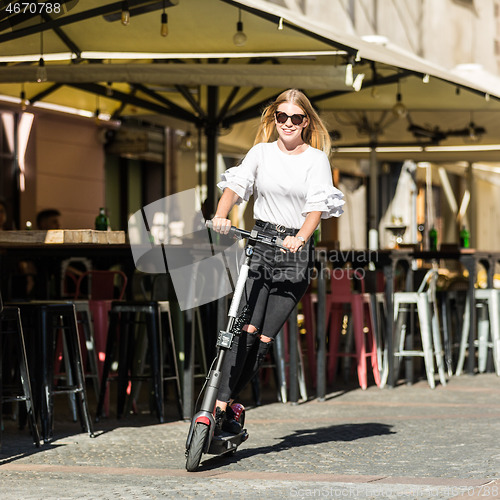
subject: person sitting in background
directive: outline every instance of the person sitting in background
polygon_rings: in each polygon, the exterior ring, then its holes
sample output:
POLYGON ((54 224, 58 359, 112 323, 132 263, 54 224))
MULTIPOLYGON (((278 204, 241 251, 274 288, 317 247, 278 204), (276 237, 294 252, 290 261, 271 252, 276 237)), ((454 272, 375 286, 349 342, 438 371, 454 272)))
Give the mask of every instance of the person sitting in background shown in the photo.
MULTIPOLYGON (((14 296, 22 298, 45 298, 47 286, 45 281, 49 280, 58 281, 57 277, 59 273, 59 264, 53 264, 45 266, 42 268, 32 261, 22 261, 19 266, 21 276, 17 277, 18 284, 13 291, 14 296)), ((51 208, 39 211, 36 217, 36 229, 41 230, 48 230, 61 229, 60 218, 61 214, 59 210, 51 208)))
POLYGON ((61 228, 60 219, 61 213, 56 209, 46 209, 41 211, 37 213, 36 221, 37 229, 42 230, 52 230, 61 228))

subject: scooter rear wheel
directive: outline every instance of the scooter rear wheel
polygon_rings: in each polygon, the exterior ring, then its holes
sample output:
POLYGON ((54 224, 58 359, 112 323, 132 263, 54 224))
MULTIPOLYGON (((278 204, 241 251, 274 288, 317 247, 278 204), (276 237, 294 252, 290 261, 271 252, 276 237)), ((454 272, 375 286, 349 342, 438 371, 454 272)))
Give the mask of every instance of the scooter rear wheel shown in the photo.
POLYGON ((192 472, 196 471, 200 463, 202 454, 209 431, 209 426, 203 423, 198 422, 195 426, 192 437, 191 442, 187 454, 186 464, 186 468, 188 472, 192 472))

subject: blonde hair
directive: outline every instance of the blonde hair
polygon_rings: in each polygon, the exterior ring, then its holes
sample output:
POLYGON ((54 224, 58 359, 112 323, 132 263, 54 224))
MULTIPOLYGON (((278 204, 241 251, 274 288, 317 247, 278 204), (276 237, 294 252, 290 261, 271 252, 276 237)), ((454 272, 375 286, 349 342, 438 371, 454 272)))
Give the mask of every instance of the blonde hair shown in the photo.
POLYGON ((300 90, 294 89, 289 89, 280 94, 275 101, 265 108, 261 117, 261 122, 253 145, 263 142, 270 142, 276 136, 275 115, 279 105, 285 102, 293 103, 301 108, 307 117, 309 124, 303 129, 302 136, 304 142, 315 148, 322 150, 329 156, 331 152, 331 141, 329 133, 321 119, 306 96, 300 90))

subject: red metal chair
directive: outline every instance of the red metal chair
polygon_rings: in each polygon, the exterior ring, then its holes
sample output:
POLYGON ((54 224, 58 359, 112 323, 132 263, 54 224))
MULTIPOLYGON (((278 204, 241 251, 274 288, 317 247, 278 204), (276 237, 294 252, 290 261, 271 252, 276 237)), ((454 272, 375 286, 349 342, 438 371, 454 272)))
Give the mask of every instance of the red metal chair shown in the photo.
POLYGON ((304 325, 306 332, 306 337, 307 355, 309 376, 311 381, 312 387, 316 387, 316 378, 317 374, 316 365, 316 309, 318 300, 317 293, 309 288, 308 290, 304 295, 301 300, 302 313, 304 317, 304 325))
POLYGON ((338 357, 351 357, 356 358, 358 379, 362 389, 366 389, 368 384, 367 377, 367 358, 370 358, 374 381, 379 388, 381 381, 377 358, 377 347, 373 317, 369 303, 363 298, 366 296, 362 272, 346 268, 332 270, 330 274, 331 282, 331 291, 327 298, 327 323, 329 327, 328 365, 327 371, 330 384, 334 379, 336 374, 338 357), (355 352, 348 351, 340 352, 339 348, 342 334, 342 323, 345 312, 345 306, 349 307, 353 327, 355 352), (359 290, 355 289, 355 284, 359 284, 359 290))

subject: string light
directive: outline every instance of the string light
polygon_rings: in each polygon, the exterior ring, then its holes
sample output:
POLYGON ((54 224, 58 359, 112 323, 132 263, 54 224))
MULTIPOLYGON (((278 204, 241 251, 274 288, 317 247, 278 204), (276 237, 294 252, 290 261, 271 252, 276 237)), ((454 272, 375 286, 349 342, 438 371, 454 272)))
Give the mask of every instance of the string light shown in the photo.
POLYGON ((406 107, 402 102, 402 97, 400 89, 400 81, 398 78, 397 86, 398 88, 396 100, 397 101, 394 105, 392 109, 392 112, 399 118, 403 118, 407 116, 408 112, 408 111, 406 107))
POLYGON ((94 113, 94 117, 95 123, 99 124, 100 122, 99 115, 100 117, 100 106, 99 108, 100 100, 99 95, 96 95, 96 107, 94 113))
POLYGON ((27 104, 28 106, 29 102, 26 98, 26 96, 24 88, 24 82, 22 85, 20 96, 21 106, 21 110, 24 111, 27 109, 27 104))
POLYGON ((40 82, 44 82, 47 81, 47 71, 45 66, 45 62, 43 58, 43 31, 41 31, 40 34, 40 52, 41 56, 39 60, 36 75, 36 81, 40 83, 40 82))
POLYGON ((243 24, 241 20, 241 9, 239 9, 239 19, 236 26, 237 26, 237 30, 233 37, 233 44, 239 47, 246 45, 247 37, 246 35, 243 31, 243 24))
POLYGON ((130 12, 128 2, 129 1, 125 0, 122 3, 121 22, 124 26, 128 25, 130 22, 130 12))
POLYGON ((161 16, 161 36, 166 37, 168 34, 168 17, 166 13, 164 11, 161 16))
POLYGON ((165 37, 167 36, 169 32, 168 27, 168 16, 166 12, 165 11, 165 0, 163 0, 163 12, 161 15, 161 36, 165 37))

